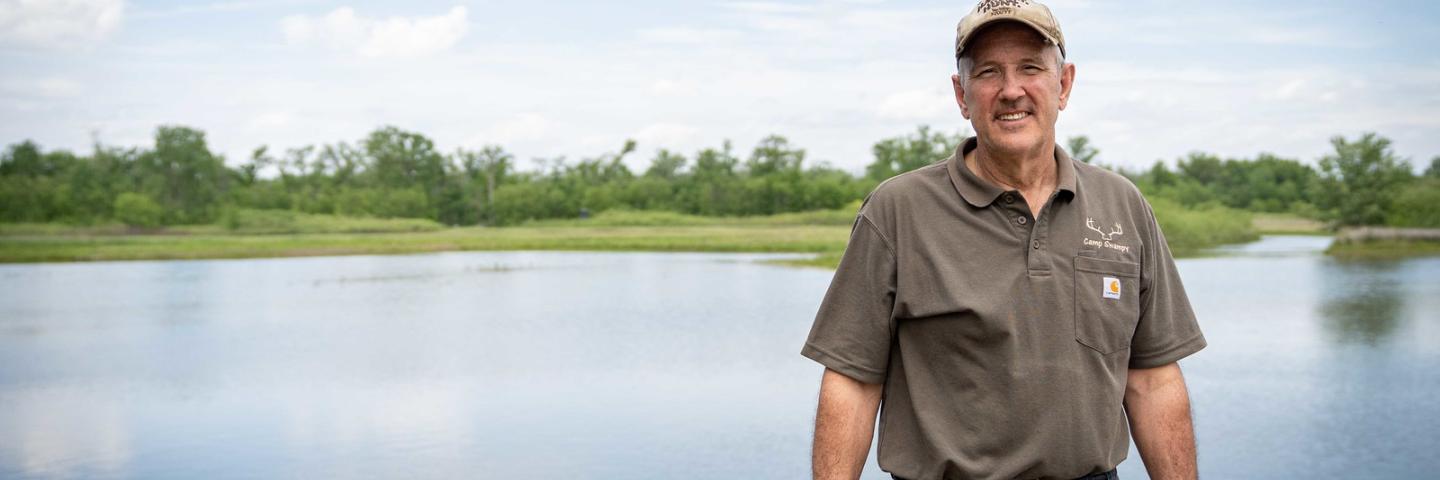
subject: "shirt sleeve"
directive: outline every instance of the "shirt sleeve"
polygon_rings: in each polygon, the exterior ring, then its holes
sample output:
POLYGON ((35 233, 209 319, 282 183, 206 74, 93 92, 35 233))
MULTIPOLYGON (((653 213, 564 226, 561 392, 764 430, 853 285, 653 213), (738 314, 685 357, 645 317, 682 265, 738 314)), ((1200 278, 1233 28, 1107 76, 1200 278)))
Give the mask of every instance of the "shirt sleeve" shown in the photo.
POLYGON ((1140 297, 1141 306, 1140 318, 1131 343, 1130 368, 1152 368, 1172 363, 1199 351, 1207 345, 1178 274, 1171 252, 1150 206, 1146 201, 1145 209, 1152 234, 1145 242, 1140 297))
POLYGON ((887 371, 893 328, 892 318, 896 281, 896 265, 893 247, 874 224, 863 213, 857 216, 848 244, 817 314, 801 354, 829 368, 863 383, 883 383, 887 371))

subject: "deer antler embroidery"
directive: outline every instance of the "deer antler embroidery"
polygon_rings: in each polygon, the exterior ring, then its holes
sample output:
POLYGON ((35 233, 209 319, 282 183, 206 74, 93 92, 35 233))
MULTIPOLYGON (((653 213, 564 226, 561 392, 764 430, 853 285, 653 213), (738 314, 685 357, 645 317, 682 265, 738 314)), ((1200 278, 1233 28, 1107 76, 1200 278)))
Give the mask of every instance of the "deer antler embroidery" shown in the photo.
POLYGON ((1091 229, 1099 234, 1103 240, 1111 240, 1114 235, 1123 235, 1123 229, 1119 223, 1114 224, 1115 229, 1108 233, 1105 232, 1099 229, 1092 218, 1087 217, 1086 224, 1087 228, 1091 229))

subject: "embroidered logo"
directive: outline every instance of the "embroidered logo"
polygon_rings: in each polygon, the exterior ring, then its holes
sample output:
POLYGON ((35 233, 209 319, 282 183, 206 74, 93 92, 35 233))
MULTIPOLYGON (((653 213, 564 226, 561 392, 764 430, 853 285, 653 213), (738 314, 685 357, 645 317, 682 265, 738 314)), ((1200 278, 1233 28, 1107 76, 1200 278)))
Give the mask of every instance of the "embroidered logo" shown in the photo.
POLYGON ((1103 298, 1112 299, 1120 299, 1121 293, 1121 284, 1117 278, 1111 277, 1104 277, 1103 279, 1102 294, 1103 298))
POLYGON ((1086 223, 1086 227, 1100 234, 1102 240, 1112 240, 1113 236, 1118 235, 1123 235, 1123 229, 1119 223, 1114 223, 1114 229, 1107 233, 1098 228, 1092 218, 1087 217, 1086 223))
POLYGON ((1008 13, 1014 9, 1027 6, 1032 3, 1028 0, 984 0, 977 5, 976 9, 979 13, 984 14, 999 15, 1008 13))
POLYGON ((1100 235, 1101 240, 1095 240, 1088 238, 1082 238, 1082 245, 1094 247, 1102 247, 1112 249, 1122 253, 1128 253, 1131 247, 1111 241, 1124 234, 1123 228, 1120 223, 1113 224, 1113 228, 1106 231, 1099 228, 1093 218, 1086 217, 1086 227, 1100 235))

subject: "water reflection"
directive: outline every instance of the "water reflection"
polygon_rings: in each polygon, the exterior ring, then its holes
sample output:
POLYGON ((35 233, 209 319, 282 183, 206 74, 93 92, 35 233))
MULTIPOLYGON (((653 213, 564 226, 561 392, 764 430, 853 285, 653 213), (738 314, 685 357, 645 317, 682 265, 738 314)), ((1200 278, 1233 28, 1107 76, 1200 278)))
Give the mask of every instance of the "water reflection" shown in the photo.
POLYGON ((1366 262, 1326 261, 1321 270, 1323 304, 1319 305, 1324 331, 1335 344, 1361 344, 1374 347, 1386 342, 1401 328, 1404 315, 1405 299, 1401 278, 1402 272, 1397 262, 1366 262))
POLYGON ((33 391, 13 396, 0 404, 7 412, 0 416, 0 442, 11 444, 12 448, 0 449, 0 477, 7 478, 5 464, 12 465, 25 476, 40 478, 89 478, 122 476, 133 454, 125 413, 112 402, 96 402, 86 388, 68 386, 33 391))
MULTIPOLYGON (((758 255, 492 252, 423 255, 190 262, 129 262, 56 265, 0 265, 0 478, 368 478, 804 478, 820 368, 797 354, 831 272, 761 265, 758 255)), ((1202 448, 1201 471, 1209 478, 1293 478, 1297 472, 1363 472, 1369 478, 1427 478, 1440 469, 1440 375, 1440 257, 1389 263, 1338 263, 1323 256, 1325 237, 1269 237, 1218 256, 1177 261, 1211 347, 1184 362, 1202 448)), ((1133 452, 1120 467, 1121 478, 1145 478, 1139 455, 1133 452)), ((863 478, 889 479, 871 461, 863 478)))

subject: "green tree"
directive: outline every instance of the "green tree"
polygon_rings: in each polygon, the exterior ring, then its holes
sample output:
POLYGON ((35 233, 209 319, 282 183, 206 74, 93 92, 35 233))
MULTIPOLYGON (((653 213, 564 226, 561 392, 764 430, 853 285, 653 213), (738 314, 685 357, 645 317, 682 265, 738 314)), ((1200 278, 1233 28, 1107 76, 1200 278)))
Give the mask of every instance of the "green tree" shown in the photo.
POLYGON ((1440 228, 1440 178, 1427 177, 1410 183, 1400 188, 1394 199, 1386 223, 1391 226, 1402 227, 1431 228, 1440 228))
POLYGON ((497 188, 506 181, 513 167, 513 156, 497 145, 488 145, 475 152, 462 149, 457 150, 454 157, 459 164, 459 169, 472 187, 480 191, 473 197, 478 219, 483 217, 487 224, 495 225, 496 221, 494 196, 497 188))
POLYGON ((1177 175, 1169 169, 1164 162, 1157 160, 1147 172, 1142 176, 1153 188, 1163 188, 1175 185, 1179 180, 1177 175))
POLYGON ((56 173, 57 166, 48 164, 38 144, 30 140, 25 140, 18 144, 11 145, 0 159, 0 176, 27 176, 31 177, 50 176, 56 173))
POLYGON ((756 146, 746 164, 748 174, 753 177, 761 177, 779 174, 795 174, 801 171, 805 153, 803 149, 793 148, 785 137, 778 135, 769 135, 761 140, 756 146))
POLYGON ((883 139, 873 145, 872 152, 874 159, 866 168, 866 177, 873 182, 880 182, 893 176, 931 164, 948 157, 952 154, 963 138, 962 133, 948 134, 933 131, 927 126, 921 125, 914 134, 883 139))
POLYGON ((1390 148, 1390 140, 1372 133, 1365 133, 1356 141, 1348 141, 1342 136, 1332 137, 1331 142, 1335 152, 1322 158, 1320 162, 1322 181, 1326 193, 1318 198, 1324 199, 1322 206, 1331 208, 1339 225, 1376 225, 1384 222, 1398 186, 1410 178, 1411 170, 1407 162, 1397 157, 1390 148))
POLYGON ((1066 142, 1066 150, 1072 158, 1088 164, 1101 152, 1093 146, 1087 136, 1082 135, 1069 137, 1066 142))
POLYGON ((1440 179, 1440 156, 1434 156, 1431 160, 1423 175, 1427 178, 1440 179))
POLYGON ((1177 162, 1177 170, 1182 179, 1193 180, 1203 186, 1219 185, 1225 179, 1226 171, 1224 163, 1218 156, 1202 152, 1191 152, 1184 158, 1177 162))
POLYGON ((687 213, 705 215, 735 215, 741 212, 738 200, 740 179, 736 170, 740 160, 733 154, 733 144, 727 139, 719 149, 707 147, 695 155, 695 163, 688 178, 680 184, 681 209, 687 213))
POLYGON ((203 223, 214 219, 226 189, 230 175, 221 158, 209 152, 203 131, 181 126, 161 126, 156 130, 154 150, 142 154, 138 160, 139 174, 145 191, 152 194, 164 209, 167 223, 203 223))
POLYGON ((368 169, 375 183, 382 188, 394 190, 404 190, 417 189, 424 194, 427 203, 431 205, 437 204, 445 182, 445 159, 435 148, 433 141, 421 134, 405 131, 393 126, 385 126, 370 133, 364 141, 364 151, 369 160, 368 169))
POLYGON ((687 163, 687 159, 682 155, 661 149, 651 161, 651 164, 644 174, 645 177, 659 178, 669 180, 674 180, 681 174, 687 163))

